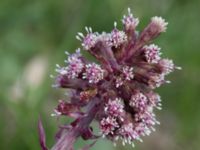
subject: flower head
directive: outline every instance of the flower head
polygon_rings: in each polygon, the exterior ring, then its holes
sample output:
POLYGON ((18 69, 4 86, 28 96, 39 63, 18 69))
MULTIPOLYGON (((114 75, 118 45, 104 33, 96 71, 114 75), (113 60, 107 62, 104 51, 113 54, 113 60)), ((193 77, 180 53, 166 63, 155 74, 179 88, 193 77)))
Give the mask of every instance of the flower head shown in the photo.
POLYGON ((147 97, 143 94, 140 92, 135 93, 137 94, 132 95, 131 99, 129 103, 129 105, 133 107, 139 111, 144 111, 148 105, 147 104, 148 100, 147 102, 147 97))
POLYGON ((123 120, 124 106, 123 101, 119 98, 117 98, 113 100, 109 99, 108 103, 105 105, 104 110, 107 115, 112 116, 117 118, 121 118, 119 119, 123 120))
POLYGON ((135 30, 136 27, 139 23, 139 19, 138 18, 134 18, 132 13, 131 12, 130 8, 128 8, 128 14, 126 17, 125 14, 122 20, 122 22, 126 31, 131 31, 135 30))
POLYGON ((167 59, 163 59, 159 61, 159 64, 163 73, 167 75, 168 74, 172 72, 175 68, 175 66, 172 60, 167 59))
POLYGON ((148 100, 149 98, 150 105, 157 108, 157 109, 161 109, 161 98, 159 94, 152 92, 151 92, 147 94, 148 100))
POLYGON ((134 129, 134 127, 132 123, 125 123, 127 124, 122 124, 124 125, 120 128, 119 133, 119 135, 122 137, 120 137, 122 140, 123 145, 127 144, 125 143, 132 144, 134 147, 134 145, 133 141, 137 139, 137 140, 139 139, 139 135, 138 134, 134 129))
POLYGON ((165 20, 161 17, 156 16, 151 18, 152 24, 156 27, 154 28, 158 30, 158 32, 165 32, 168 24, 169 23, 165 22, 165 20))
POLYGON ((153 44, 152 44, 148 46, 143 47, 145 48, 144 49, 145 56, 147 60, 147 62, 152 63, 158 63, 159 59, 160 61, 160 56, 161 52, 160 54, 160 49, 157 45, 153 44))
MULTIPOLYGON (((102 136, 114 142, 121 140, 123 144, 132 144, 137 140, 142 141, 141 136, 148 135, 155 130, 155 125, 159 123, 154 112, 154 108, 161 109, 161 100, 159 95, 153 91, 154 89, 165 83, 170 83, 164 79, 167 75, 176 69, 181 69, 173 64, 172 60, 161 58, 161 49, 154 44, 148 44, 166 30, 167 23, 160 17, 153 17, 150 22, 144 30, 136 34, 135 29, 139 22, 139 19, 133 17, 129 8, 128 15, 123 18, 122 22, 124 26, 124 30, 117 29, 117 24, 114 22, 114 28, 111 32, 99 34, 96 32, 93 33, 91 28, 86 28, 87 34, 78 33, 77 39, 79 39, 84 49, 96 59, 98 63, 95 63, 82 56, 79 49, 73 54, 69 54, 66 61, 67 65, 63 67, 57 66, 56 87, 67 88, 71 94, 67 97, 68 101, 60 101, 57 107, 54 111, 54 116, 66 116, 74 118, 74 121, 60 129, 58 133, 59 137, 53 149, 56 150, 73 149, 73 145, 77 138, 81 136, 84 140, 92 139, 96 139, 102 136), (97 121, 99 124, 100 135, 94 135, 91 124, 93 120, 97 121)), ((43 138, 41 143, 45 143, 43 138)))
POLYGON ((115 27, 111 33, 111 37, 113 45, 114 46, 117 48, 119 46, 124 43, 127 39, 127 37, 124 31, 120 31, 116 28, 117 24, 115 21, 114 25, 115 27))
POLYGON ((86 67, 85 73, 83 75, 83 79, 88 79, 89 81, 89 83, 97 83, 104 78, 104 70, 97 64, 93 63, 91 64, 87 64, 86 67))
POLYGON ((66 76, 67 74, 68 78, 72 78, 73 79, 77 77, 78 77, 78 76, 82 71, 84 67, 84 63, 83 62, 80 58, 81 57, 80 50, 79 48, 74 55, 73 53, 71 56, 69 56, 66 62, 68 63, 68 67, 66 69, 66 76))
POLYGON ((111 117, 106 117, 108 118, 103 118, 100 122, 100 128, 103 135, 106 136, 110 134, 112 134, 110 135, 114 134, 114 130, 119 127, 119 126, 115 118, 111 117))
POLYGON ((77 36, 75 37, 79 40, 82 41, 82 46, 86 49, 84 50, 88 50, 95 46, 97 39, 97 35, 96 34, 98 33, 92 33, 92 28, 91 27, 87 28, 89 27, 84 28, 86 29, 87 35, 85 36, 81 33, 79 32, 77 36))

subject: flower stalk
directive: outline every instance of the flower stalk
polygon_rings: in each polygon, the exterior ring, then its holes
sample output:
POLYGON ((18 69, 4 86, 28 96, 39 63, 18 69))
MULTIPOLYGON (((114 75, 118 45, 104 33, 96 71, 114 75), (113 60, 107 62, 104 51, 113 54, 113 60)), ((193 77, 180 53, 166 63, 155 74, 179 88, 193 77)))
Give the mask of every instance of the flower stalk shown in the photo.
POLYGON ((53 150, 71 150, 74 148, 72 147, 77 138, 81 136, 87 129, 94 118, 96 114, 100 108, 101 107, 100 103, 100 99, 95 99, 91 101, 89 105, 88 111, 84 117, 82 117, 75 121, 76 122, 73 126, 72 128, 67 131, 63 133, 62 133, 61 137, 57 140, 56 144, 50 149, 53 150))

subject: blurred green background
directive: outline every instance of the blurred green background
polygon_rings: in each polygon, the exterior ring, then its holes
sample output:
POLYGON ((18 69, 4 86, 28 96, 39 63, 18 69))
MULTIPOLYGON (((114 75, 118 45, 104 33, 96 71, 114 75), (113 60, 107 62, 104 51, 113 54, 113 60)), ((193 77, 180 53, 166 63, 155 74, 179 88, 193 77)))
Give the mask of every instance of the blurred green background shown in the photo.
MULTIPOLYGON (((155 41, 163 48, 163 55, 173 59, 175 63, 184 69, 173 73, 167 78, 173 83, 163 86, 158 90, 162 96, 163 102, 163 110, 156 113, 162 125, 157 126, 157 131, 150 136, 145 138, 143 143, 136 142, 136 150, 199 150, 200 148, 200 57, 200 2, 197 0, 75 0, 0 0, 0 150, 35 150, 40 149, 38 142, 37 125, 39 114, 41 114, 47 136, 47 143, 50 147, 54 142, 54 135, 57 128, 56 119, 50 116, 59 98, 63 97, 64 90, 56 90, 51 88, 52 81, 49 77, 50 74, 54 74, 55 63, 63 64, 65 58, 64 51, 68 50, 71 52, 81 44, 74 38, 78 31, 84 31, 84 26, 90 26, 96 31, 110 31, 113 27, 113 21, 119 21, 118 26, 121 26, 120 22, 124 13, 127 13, 127 8, 130 7, 134 13, 134 15, 139 17, 141 22, 138 28, 140 30, 147 24, 151 17, 156 15, 164 17, 169 22, 168 31, 155 41)), ((130 146, 122 147, 123 146, 113 147, 111 142, 104 140, 99 140, 92 150, 113 149, 132 149, 130 146)), ((76 147, 80 147, 77 143, 76 147)))

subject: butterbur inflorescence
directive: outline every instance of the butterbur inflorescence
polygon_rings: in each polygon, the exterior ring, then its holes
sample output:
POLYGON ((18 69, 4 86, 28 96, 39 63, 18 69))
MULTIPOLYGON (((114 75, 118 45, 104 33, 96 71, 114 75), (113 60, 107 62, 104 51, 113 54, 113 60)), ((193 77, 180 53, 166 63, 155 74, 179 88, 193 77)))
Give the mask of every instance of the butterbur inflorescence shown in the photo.
MULTIPOLYGON (((155 44, 151 44, 153 40, 166 30, 168 23, 160 17, 153 17, 145 29, 140 33, 135 29, 139 23, 139 19, 134 17, 129 8, 128 15, 124 16, 122 20, 123 26, 123 30, 119 30, 115 21, 114 28, 110 33, 101 33, 93 32, 91 28, 86 27, 86 35, 80 33, 75 37, 82 42, 82 48, 95 57, 98 63, 90 61, 81 55, 79 47, 74 54, 66 53, 68 57, 66 61, 66 66, 61 68, 58 64, 56 70, 58 74, 55 78, 55 82, 54 87, 70 89, 70 93, 67 101, 60 100, 58 105, 54 112, 53 116, 62 116, 75 118, 69 125, 63 125, 56 136, 57 140, 52 150, 72 150, 74 142, 81 136, 85 141, 91 139, 95 140, 101 137, 107 138, 115 144, 120 140, 123 145, 127 143, 133 145, 136 140, 142 141, 142 137, 149 134, 155 130, 154 126, 159 123, 156 119, 154 108, 161 109, 161 100, 159 95, 153 91, 154 89, 165 83, 170 83, 164 77, 176 69, 180 69, 180 67, 176 67, 170 59, 165 59, 161 58, 161 48, 155 44), (90 123, 95 120, 99 123, 99 132, 96 136, 90 123)), ((46 147, 44 138, 41 137, 41 144, 44 150, 46 147)), ((87 145, 82 149, 89 149, 94 143, 87 145)), ((43 135, 43 130, 40 125, 40 135, 43 135)))

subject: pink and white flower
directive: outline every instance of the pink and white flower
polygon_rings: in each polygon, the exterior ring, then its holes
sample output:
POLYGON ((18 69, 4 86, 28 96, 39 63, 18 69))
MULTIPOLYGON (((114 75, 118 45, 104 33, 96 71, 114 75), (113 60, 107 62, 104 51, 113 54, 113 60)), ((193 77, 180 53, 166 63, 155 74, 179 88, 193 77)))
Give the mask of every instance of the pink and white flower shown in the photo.
POLYGON ((144 51, 147 62, 152 63, 158 63, 158 62, 160 59, 160 54, 161 56, 160 49, 157 45, 153 44, 152 44, 148 46, 146 46, 144 47, 144 51))
POLYGON ((87 64, 86 67, 85 72, 83 74, 83 79, 88 79, 89 83, 97 83, 104 78, 104 71, 100 66, 100 65, 93 63, 91 64, 87 64))
MULTIPOLYGON (((135 140, 143 141, 141 136, 148 135, 155 130, 155 125, 159 124, 154 113, 154 108, 161 109, 161 100, 159 95, 154 92, 154 89, 165 83, 169 83, 164 76, 181 67, 175 67, 171 59, 161 59, 161 50, 156 44, 146 45, 151 42, 163 32, 165 32, 168 24, 165 20, 160 17, 153 17, 148 25, 140 32, 136 32, 135 29, 139 22, 139 19, 134 17, 128 8, 128 15, 124 17, 122 21, 124 28, 123 30, 116 29, 118 24, 114 23, 114 28, 111 32, 99 34, 86 27, 87 34, 78 33, 76 38, 82 42, 81 44, 85 50, 95 58, 96 58, 98 63, 95 63, 82 56, 79 48, 76 53, 69 55, 67 52, 68 58, 66 61, 66 66, 62 67, 58 65, 56 70, 58 74, 55 79, 56 83, 54 87, 67 88, 70 93, 67 98, 67 101, 61 100, 54 112, 53 116, 62 116, 75 118, 70 124, 62 126, 57 134, 57 141, 51 150, 72 150, 74 144, 78 137, 85 139, 96 139, 100 137, 104 137, 114 142, 118 139, 122 141, 123 145, 127 143, 134 145, 135 140), (91 124, 93 120, 98 122, 101 135, 95 135, 92 129, 91 124)), ((40 142, 43 150, 47 150, 45 143, 44 132, 40 121, 39 125, 40 137, 40 142)), ((91 148, 92 144, 85 148, 91 148)))
POLYGON ((132 13, 131 12, 130 8, 128 8, 128 14, 126 17, 125 14, 122 20, 122 22, 126 31, 130 31, 135 30, 135 29, 139 23, 139 19, 138 18, 134 18, 132 13))

